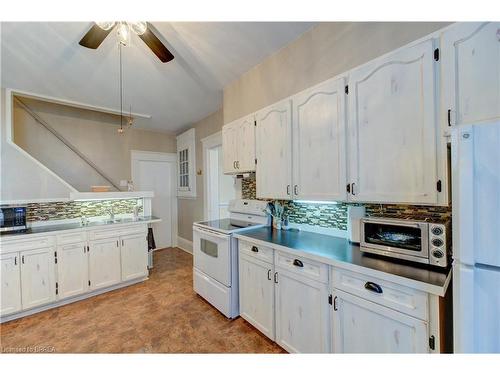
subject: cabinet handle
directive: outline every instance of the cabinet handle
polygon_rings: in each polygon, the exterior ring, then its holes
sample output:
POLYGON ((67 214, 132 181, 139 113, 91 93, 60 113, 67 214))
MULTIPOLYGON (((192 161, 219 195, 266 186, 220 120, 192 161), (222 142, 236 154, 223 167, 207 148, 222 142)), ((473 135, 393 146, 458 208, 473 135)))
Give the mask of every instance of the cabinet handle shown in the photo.
POLYGON ((287 185, 286 191, 288 196, 289 194, 290 196, 290 185, 287 185))
POLYGON ((119 247, 119 240, 117 240, 117 247, 119 247))
POLYGON ((298 185, 294 185, 294 194, 297 195, 298 195, 298 185))
POLYGON ((87 244, 87 253, 89 253, 90 249, 90 248, 87 244))
POLYGON ((22 264, 25 264, 24 258, 24 254, 22 257, 22 264))
POLYGON ((351 183, 351 191, 352 195, 355 195, 354 189, 355 183, 351 183))
POLYGON ((451 109, 448 109, 447 114, 447 118, 448 126, 451 126, 451 109))
POLYGON ((365 288, 366 289, 379 294, 383 293, 383 291, 381 287, 377 284, 373 282, 366 282, 364 286, 365 288))
POLYGON ((238 161, 236 162, 237 168, 238 169, 240 169, 240 162, 238 161))
POLYGON ((233 169, 236 169, 236 161, 233 161, 233 169))
POLYGON ((86 252, 86 246, 84 245, 83 249, 84 247, 84 255, 86 252))
POLYGON ((293 264, 295 266, 299 267, 303 267, 303 262, 298 259, 294 259, 293 264))
POLYGON ((257 252, 259 251, 257 247, 256 246, 252 246, 251 251, 258 253, 257 252))
POLYGON ((277 285, 278 281, 278 272, 275 272, 274 275, 274 283, 276 283, 277 285))
POLYGON ((333 303, 334 312, 335 311, 339 310, 338 309, 337 304, 337 298, 339 297, 335 296, 333 303))
POLYGON ((15 260, 14 264, 17 265, 17 256, 15 256, 14 260, 15 260))
POLYGON ((267 276, 268 280, 271 280, 271 271, 273 270, 269 269, 268 272, 267 276))
POLYGON ((122 241, 122 246, 124 246, 124 240, 122 238, 121 243, 122 241))

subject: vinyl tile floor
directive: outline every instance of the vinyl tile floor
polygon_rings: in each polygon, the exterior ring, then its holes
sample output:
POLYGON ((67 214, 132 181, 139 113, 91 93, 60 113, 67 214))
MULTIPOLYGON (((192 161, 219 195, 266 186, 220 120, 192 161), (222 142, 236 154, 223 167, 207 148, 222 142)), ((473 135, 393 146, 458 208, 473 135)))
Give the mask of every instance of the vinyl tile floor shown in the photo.
POLYGON ((282 349, 241 318, 229 320, 192 290, 192 256, 177 248, 168 248, 154 252, 154 267, 147 281, 63 306, 5 323, 0 325, 0 348, 2 353, 22 352, 89 353, 284 353, 282 349))

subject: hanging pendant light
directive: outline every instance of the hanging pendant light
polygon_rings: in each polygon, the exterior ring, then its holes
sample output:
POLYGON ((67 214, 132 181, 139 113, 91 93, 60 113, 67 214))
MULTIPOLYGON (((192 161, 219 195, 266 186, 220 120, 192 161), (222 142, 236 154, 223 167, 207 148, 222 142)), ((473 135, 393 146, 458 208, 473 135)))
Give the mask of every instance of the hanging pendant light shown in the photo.
POLYGON ((125 119, 123 112, 123 72, 122 51, 122 47, 124 46, 121 42, 118 44, 119 52, 119 88, 120 94, 119 92, 120 102, 120 126, 118 130, 119 135, 124 133, 124 124, 126 124, 129 129, 133 124, 132 110, 132 106, 130 104, 129 110, 129 114, 128 119, 125 119))

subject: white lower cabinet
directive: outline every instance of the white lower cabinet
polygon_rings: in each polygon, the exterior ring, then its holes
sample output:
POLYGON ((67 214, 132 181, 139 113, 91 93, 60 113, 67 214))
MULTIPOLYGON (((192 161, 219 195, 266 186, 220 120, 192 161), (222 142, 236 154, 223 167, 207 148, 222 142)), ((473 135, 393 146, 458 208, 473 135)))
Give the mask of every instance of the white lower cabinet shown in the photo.
POLYGON ((273 279, 274 271, 274 265, 255 258, 240 253, 239 264, 239 269, 240 281, 239 285, 240 305, 240 316, 251 324, 272 340, 275 339, 274 295, 274 283, 273 279))
POLYGON ((120 250, 120 243, 119 238, 110 238, 108 239, 94 241, 90 241, 89 246, 89 271, 90 289, 94 290, 110 286, 119 283, 121 279, 120 250))
POLYGON ((276 271, 276 342, 289 352, 298 353, 326 353, 330 351, 329 317, 328 288, 326 284, 292 273, 277 266, 276 271))
POLYGON ((82 294, 88 291, 88 283, 89 279, 88 270, 87 242, 80 242, 73 244, 57 246, 57 257, 58 261, 57 266, 58 290, 58 298, 63 299, 82 294))
POLYGON ((36 249, 28 251, 24 251, 20 253, 21 261, 21 287, 22 305, 23 309, 29 309, 56 301, 55 274, 55 249, 52 247, 46 248, 36 249))
POLYGON ((335 291, 334 304, 333 333, 333 348, 335 353, 428 353, 428 327, 426 322, 369 301, 341 291, 335 291))
POLYGON ((121 280, 126 281, 147 276, 148 272, 147 265, 148 259, 146 235, 144 234, 125 236, 121 238, 121 280))
POLYGON ((5 315, 17 312, 17 311, 21 310, 21 295, 20 272, 20 262, 19 253, 11 253, 0 256, 1 280, 1 284, 0 315, 5 315))

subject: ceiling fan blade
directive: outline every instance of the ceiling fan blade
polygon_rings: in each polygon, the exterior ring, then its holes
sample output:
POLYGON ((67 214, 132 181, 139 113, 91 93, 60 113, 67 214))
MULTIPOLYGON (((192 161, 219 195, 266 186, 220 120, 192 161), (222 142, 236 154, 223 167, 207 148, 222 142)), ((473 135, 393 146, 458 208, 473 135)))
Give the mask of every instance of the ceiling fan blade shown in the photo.
POLYGON ((97 49, 114 27, 108 30, 104 30, 95 23, 91 28, 79 42, 80 45, 91 49, 97 49))
POLYGON ((148 22, 148 26, 146 30, 143 34, 139 36, 144 42, 160 60, 164 63, 168 62, 174 59, 173 55, 158 38, 153 32, 150 24, 148 22))

